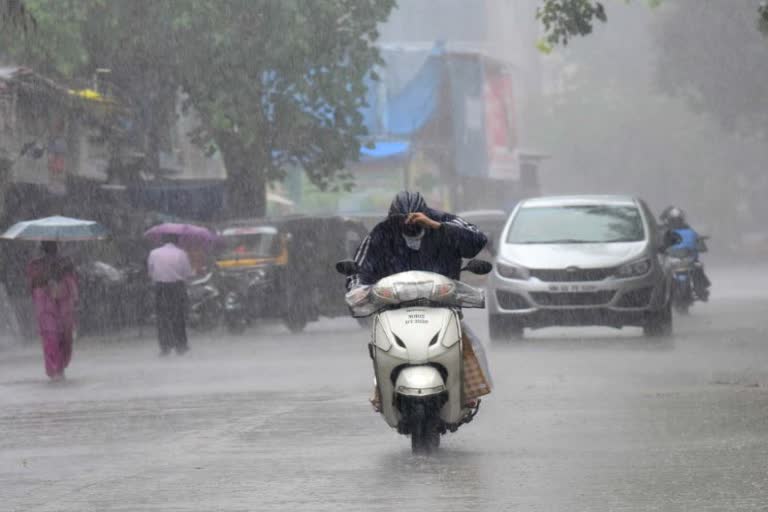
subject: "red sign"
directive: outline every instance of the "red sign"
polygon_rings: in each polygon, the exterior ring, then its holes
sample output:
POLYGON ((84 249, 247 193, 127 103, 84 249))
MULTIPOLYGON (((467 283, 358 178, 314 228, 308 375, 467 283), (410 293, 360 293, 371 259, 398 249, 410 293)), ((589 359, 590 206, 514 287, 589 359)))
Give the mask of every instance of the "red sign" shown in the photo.
POLYGON ((501 69, 486 67, 484 91, 486 142, 488 158, 488 177, 497 179, 518 180, 520 175, 519 163, 516 154, 518 144, 516 127, 512 77, 501 69))

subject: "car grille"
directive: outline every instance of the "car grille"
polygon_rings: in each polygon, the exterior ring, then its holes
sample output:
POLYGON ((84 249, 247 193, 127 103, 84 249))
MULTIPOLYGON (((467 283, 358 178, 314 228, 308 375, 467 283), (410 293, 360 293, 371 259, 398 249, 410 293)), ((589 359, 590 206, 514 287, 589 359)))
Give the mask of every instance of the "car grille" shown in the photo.
POLYGON ((525 298, 517 294, 499 290, 496 293, 498 303, 501 308, 507 310, 518 310, 530 308, 530 305, 525 298))
POLYGON ((530 276, 545 282, 578 282, 599 281, 603 280, 612 275, 617 271, 611 268, 587 269, 580 269, 574 268, 570 270, 560 269, 530 269, 530 276))
POLYGON ((650 302, 653 290, 652 286, 627 292, 619 299, 618 307, 627 308, 639 308, 648 306, 650 302))
POLYGON ((616 292, 612 290, 588 292, 553 293, 547 292, 533 292, 530 294, 534 301, 540 305, 545 306, 597 306, 609 304, 616 292))

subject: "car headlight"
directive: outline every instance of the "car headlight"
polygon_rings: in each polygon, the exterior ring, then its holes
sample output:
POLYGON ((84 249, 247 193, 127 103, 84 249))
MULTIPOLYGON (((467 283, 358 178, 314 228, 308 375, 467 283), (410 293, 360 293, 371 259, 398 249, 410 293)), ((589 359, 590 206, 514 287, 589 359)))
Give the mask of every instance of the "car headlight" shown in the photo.
POLYGON ((619 268, 616 275, 621 278, 639 277, 648 273, 651 269, 651 263, 650 259, 644 259, 623 265, 619 268))
POLYGON ((530 277, 530 273, 526 268, 508 263, 498 262, 496 265, 497 272, 503 277, 508 279, 523 280, 528 280, 530 277))

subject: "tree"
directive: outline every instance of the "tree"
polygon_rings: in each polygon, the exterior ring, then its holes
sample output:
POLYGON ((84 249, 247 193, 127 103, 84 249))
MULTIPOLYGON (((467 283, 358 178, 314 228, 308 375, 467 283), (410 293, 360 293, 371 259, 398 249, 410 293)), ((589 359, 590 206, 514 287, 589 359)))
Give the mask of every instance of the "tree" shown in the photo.
POLYGON ((25 32, 31 28, 36 28, 36 18, 27 10, 23 0, 5 0, 3 8, 0 12, 0 21, 2 25, 9 25, 16 29, 20 29, 25 32))
POLYGON ((161 134, 173 119, 178 80, 175 71, 168 63, 177 49, 167 36, 172 26, 172 0, 133 0, 129 2, 94 0, 25 0, 27 10, 37 21, 37 29, 22 35, 16 33, 4 34, 6 46, 14 59, 31 66, 43 73, 90 86, 99 69, 109 69, 109 80, 115 87, 121 100, 130 106, 142 140, 140 144, 146 157, 142 167, 149 172, 157 172, 159 168, 159 149, 165 137, 161 134))
POLYGON ((574 36, 585 36, 592 32, 594 21, 598 20, 603 22, 607 20, 605 9, 601 2, 590 0, 544 0, 541 6, 537 8, 536 15, 543 25, 546 33, 544 41, 540 42, 540 48, 546 52, 551 51, 551 47, 559 44, 567 45, 570 38, 574 36))
MULTIPOLYGON (((755 30, 755 0, 732 0, 728 2, 701 2, 694 0, 678 0, 664 5, 658 16, 654 31, 658 56, 656 74, 658 86, 669 95, 683 98, 692 109, 717 121, 729 134, 738 133, 741 137, 762 148, 768 148, 768 105, 764 102, 768 91, 768 61, 765 57, 768 45, 765 35, 768 11, 768 5, 764 2, 759 8, 760 18, 756 24, 764 33, 755 30)), ((723 161, 721 174, 730 178, 729 188, 736 184, 739 188, 739 196, 725 203, 740 214, 739 225, 745 229, 763 229, 762 222, 768 214, 764 197, 768 191, 768 176, 765 171, 766 153, 758 154, 732 154, 729 161, 723 161)))
MULTIPOLYGON (((584 36, 592 33, 593 26, 596 21, 607 22, 607 16, 605 6, 598 0, 541 0, 542 4, 537 10, 537 17, 543 24, 545 31, 544 39, 539 43, 539 48, 546 52, 551 51, 552 47, 559 45, 567 45, 570 39, 575 36, 584 36)), ((758 7, 758 24, 763 32, 768 32, 768 2, 763 0, 758 7)), ((732 4, 724 1, 716 2, 695 2, 688 2, 688 6, 695 4, 699 8, 717 7, 729 10, 732 4)), ((664 3, 664 0, 646 0, 649 6, 656 7, 664 3)))
POLYGON ((99 67, 112 69, 112 80, 136 108, 143 126, 149 167, 157 166, 156 157, 162 126, 172 115, 177 93, 182 88, 203 119, 202 127, 194 133, 195 140, 208 149, 221 150, 229 173, 231 207, 239 214, 262 214, 265 207, 265 187, 268 180, 282 178, 287 165, 302 167, 313 182, 323 187, 345 180, 345 164, 359 155, 360 138, 366 132, 358 109, 363 105, 369 79, 377 79, 372 70, 381 60, 375 45, 378 24, 387 18, 396 1, 392 0, 224 0, 209 2, 202 0, 133 0, 129 2, 96 0, 25 0, 28 11, 38 20, 38 29, 22 43, 6 40, 15 53, 34 66, 76 78, 90 78, 99 67))
POLYGON ((768 36, 768 1, 764 1, 762 1, 758 10, 759 15, 758 26, 761 31, 768 36))
MULTIPOLYGON (((703 27, 701 32, 689 33, 678 27, 666 27, 665 22, 675 4, 668 2, 652 12, 636 1, 633 6, 612 12, 611 22, 590 37, 572 41, 557 56, 562 72, 557 90, 551 90, 538 106, 532 136, 551 157, 542 173, 543 185, 552 193, 632 193, 648 199, 656 209, 675 203, 688 210, 695 222, 717 238, 719 247, 738 242, 742 230, 759 229, 768 212, 764 198, 768 183, 763 164, 768 158, 768 144, 759 139, 729 130, 705 109, 694 113, 685 98, 659 90, 657 77, 659 60, 667 58, 668 49, 657 44, 658 31, 663 28, 685 40, 683 46, 701 44, 702 40, 713 39, 724 45, 700 73, 717 74, 723 66, 712 61, 717 58, 740 59, 739 52, 727 39, 718 39, 721 29, 703 27)), ((754 4, 741 6, 745 14, 744 23, 735 25, 728 17, 721 17, 719 22, 742 27, 744 33, 757 38, 758 46, 766 44, 754 27, 754 4)), ((763 86, 756 76, 765 72, 758 68, 754 75, 742 73, 728 80, 745 79, 757 87, 763 86)), ((680 79, 685 90, 693 87, 683 68, 673 82, 680 79)), ((741 65, 761 60, 756 53, 748 50, 741 65)), ((695 19, 679 21, 688 25, 700 23, 695 19)), ((671 67, 691 65, 683 59, 671 67)))
MULTIPOLYGON (((659 85, 665 92, 685 98, 695 110, 712 115, 730 130, 737 130, 747 135, 768 138, 768 105, 764 102, 768 91, 768 61, 765 57, 768 50, 768 41, 755 28, 754 8, 757 3, 753 0, 732 0, 728 2, 702 2, 694 0, 680 0, 666 5, 661 10, 655 32, 656 43, 659 49, 657 72, 659 85)), ((761 11, 765 16, 766 8, 764 3, 761 11)))
POLYGON ((286 166, 297 166, 304 169, 312 182, 323 188, 350 177, 344 173, 347 161, 357 159, 361 137, 366 133, 359 110, 363 106, 369 78, 376 78, 371 69, 382 62, 374 42, 378 35, 377 24, 385 20, 394 6, 394 0, 337 0, 320 2, 309 0, 231 0, 211 5, 206 2, 189 2, 175 33, 187 51, 182 64, 178 65, 185 90, 189 92, 192 103, 206 120, 199 135, 200 141, 213 141, 222 149, 231 179, 231 199, 239 212, 262 213, 266 204, 253 201, 262 197, 267 180, 283 178, 286 166))

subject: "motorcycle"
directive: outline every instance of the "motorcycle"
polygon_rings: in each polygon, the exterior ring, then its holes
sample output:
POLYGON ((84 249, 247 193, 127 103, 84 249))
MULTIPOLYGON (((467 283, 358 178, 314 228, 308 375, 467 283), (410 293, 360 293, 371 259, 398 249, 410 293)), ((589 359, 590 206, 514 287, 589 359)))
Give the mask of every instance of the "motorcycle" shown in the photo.
POLYGON ((265 280, 266 273, 262 268, 251 268, 230 272, 222 272, 221 277, 224 284, 223 317, 226 328, 232 334, 242 334, 250 326, 253 320, 259 316, 259 308, 264 306, 260 300, 262 296, 261 289, 268 284, 265 280))
POLYGON ((215 329, 218 325, 221 318, 223 309, 220 292, 214 284, 214 273, 209 273, 203 277, 189 283, 188 287, 189 307, 189 324, 192 329, 203 332, 215 329))
MULTIPOLYGON (((463 380, 464 344, 461 323, 461 308, 483 308, 485 304, 484 291, 435 273, 418 271, 409 271, 386 277, 374 285, 354 288, 345 297, 354 317, 373 316, 372 337, 368 347, 373 364, 376 384, 381 401, 380 412, 387 424, 401 434, 410 436, 413 453, 430 453, 439 447, 441 436, 473 420, 479 409, 479 400, 471 406, 465 401, 463 380)), ((472 259, 464 269, 481 276, 490 272, 491 263, 472 259)), ((355 261, 347 260, 337 263, 337 271, 345 275, 351 275, 357 272, 355 261)))
POLYGON ((139 265, 123 264, 112 264, 97 260, 78 265, 78 274, 80 278, 80 301, 79 308, 80 326, 82 333, 105 333, 130 326, 143 325, 148 318, 152 307, 153 298, 144 267, 139 265))
POLYGON ((667 263, 672 275, 672 305, 675 311, 680 314, 687 314, 695 299, 695 293, 693 283, 693 274, 695 266, 697 263, 694 256, 688 250, 677 250, 669 252, 667 263))
POLYGON ((79 323, 79 330, 80 334, 91 333, 105 333, 122 326, 121 317, 121 303, 130 302, 130 298, 124 292, 126 273, 111 264, 101 261, 90 261, 79 266, 78 271, 80 284, 79 323))
POLYGON ((686 315, 695 302, 701 299, 697 294, 695 283, 695 275, 702 272, 702 264, 698 259, 698 253, 707 251, 706 243, 707 237, 699 237, 696 251, 690 248, 680 247, 668 249, 666 255, 666 264, 672 277, 672 284, 671 297, 673 309, 679 314, 686 315))

